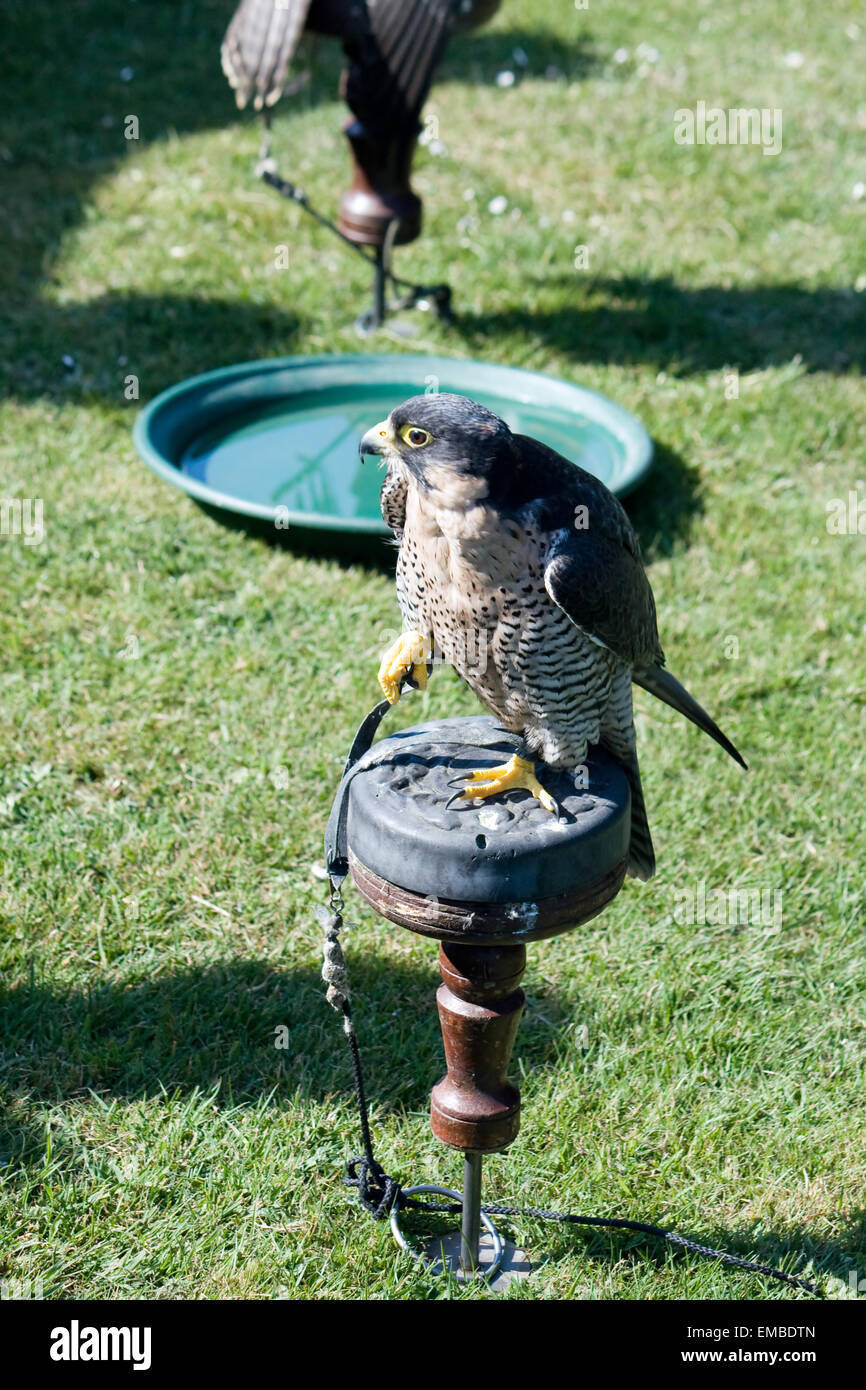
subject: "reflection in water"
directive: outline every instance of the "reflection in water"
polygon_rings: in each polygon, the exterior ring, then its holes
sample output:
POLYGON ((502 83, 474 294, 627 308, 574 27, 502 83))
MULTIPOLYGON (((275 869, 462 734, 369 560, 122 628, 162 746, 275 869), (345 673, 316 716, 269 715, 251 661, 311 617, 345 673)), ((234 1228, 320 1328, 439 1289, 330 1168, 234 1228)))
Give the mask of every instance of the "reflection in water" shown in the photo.
MULTIPOLYGON (((380 397, 362 387, 354 400, 346 390, 336 402, 323 393, 289 398, 269 407, 233 414, 196 439, 186 450, 181 461, 182 471, 224 494, 268 507, 285 506, 292 512, 379 521, 378 497, 383 474, 372 459, 360 460, 357 448, 362 434, 396 404, 394 391, 380 397)), ((626 452, 622 443, 601 424, 546 405, 539 407, 487 396, 482 401, 505 419, 513 431, 533 436, 610 484, 614 486, 626 452)))

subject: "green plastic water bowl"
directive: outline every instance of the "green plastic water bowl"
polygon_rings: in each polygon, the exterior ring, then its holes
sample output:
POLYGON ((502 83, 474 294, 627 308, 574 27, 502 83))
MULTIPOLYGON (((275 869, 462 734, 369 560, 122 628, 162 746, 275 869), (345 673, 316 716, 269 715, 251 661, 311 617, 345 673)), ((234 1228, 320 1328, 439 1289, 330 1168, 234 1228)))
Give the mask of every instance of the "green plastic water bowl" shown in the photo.
POLYGON ((229 523, 239 524, 300 547, 337 553, 381 551, 382 540, 390 537, 379 512, 378 496, 383 474, 372 459, 359 459, 359 437, 405 398, 428 391, 456 392, 477 399, 501 416, 514 431, 533 436, 602 479, 620 496, 636 485, 650 467, 653 444, 645 428, 623 408, 597 392, 544 375, 490 363, 433 356, 360 354, 343 356, 287 357, 230 366, 188 379, 158 395, 137 417, 133 438, 140 456, 156 473, 229 523))

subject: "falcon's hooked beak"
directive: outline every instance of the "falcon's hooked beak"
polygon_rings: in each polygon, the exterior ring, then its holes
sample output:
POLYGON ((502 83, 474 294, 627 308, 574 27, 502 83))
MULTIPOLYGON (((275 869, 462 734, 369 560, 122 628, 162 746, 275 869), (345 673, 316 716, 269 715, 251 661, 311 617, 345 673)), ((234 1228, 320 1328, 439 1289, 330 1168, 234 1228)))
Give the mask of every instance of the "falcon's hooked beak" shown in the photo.
POLYGON ((390 419, 386 419, 368 430, 361 439, 359 451, 362 458, 367 455, 382 455, 396 449, 396 438, 390 423, 390 419))

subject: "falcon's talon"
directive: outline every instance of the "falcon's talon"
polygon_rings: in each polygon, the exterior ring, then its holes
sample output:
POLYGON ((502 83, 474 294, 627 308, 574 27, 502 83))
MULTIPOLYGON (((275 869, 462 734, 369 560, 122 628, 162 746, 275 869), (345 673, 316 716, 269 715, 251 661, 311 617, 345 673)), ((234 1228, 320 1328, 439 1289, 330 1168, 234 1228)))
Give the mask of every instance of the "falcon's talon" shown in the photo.
POLYGON ((415 631, 409 631, 401 634, 384 655, 378 671, 378 682, 390 705, 396 704, 400 697, 400 688, 403 680, 411 677, 417 688, 424 690, 427 686, 427 664, 431 655, 431 638, 415 631))
POLYGON ((550 794, 542 787, 535 774, 535 763, 514 753, 508 763, 491 768, 477 769, 471 772, 469 781, 465 786, 460 799, 465 800, 490 797, 509 790, 528 789, 544 809, 559 817, 559 808, 550 794))

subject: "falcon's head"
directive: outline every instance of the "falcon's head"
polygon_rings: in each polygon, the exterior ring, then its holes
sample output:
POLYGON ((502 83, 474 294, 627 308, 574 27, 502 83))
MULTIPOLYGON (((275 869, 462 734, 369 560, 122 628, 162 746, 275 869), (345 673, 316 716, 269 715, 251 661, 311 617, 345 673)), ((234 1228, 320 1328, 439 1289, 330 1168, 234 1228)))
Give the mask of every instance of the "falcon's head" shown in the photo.
POLYGON ((515 460, 515 441, 506 423, 479 403, 461 395, 443 393, 415 396, 396 407, 387 418, 364 434, 360 447, 361 455, 380 454, 389 465, 402 464, 409 477, 425 492, 441 494, 446 505, 467 506, 490 495, 494 476, 499 481, 512 470, 515 460))

